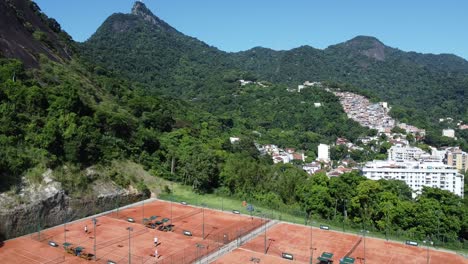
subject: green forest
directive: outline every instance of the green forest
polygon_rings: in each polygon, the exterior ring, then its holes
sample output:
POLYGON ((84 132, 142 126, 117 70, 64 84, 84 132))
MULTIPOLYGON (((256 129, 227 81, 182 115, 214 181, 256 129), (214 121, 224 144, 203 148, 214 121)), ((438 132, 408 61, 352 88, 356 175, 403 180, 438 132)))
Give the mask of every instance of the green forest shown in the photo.
MULTIPOLYGON (((427 130, 426 143, 436 147, 458 145, 468 151, 467 131, 458 130, 457 124, 459 120, 468 123, 468 98, 465 93, 468 86, 468 63, 462 59, 452 55, 433 55, 406 52, 386 46, 375 38, 360 36, 346 42, 321 50, 306 46, 286 51, 276 51, 258 47, 247 51, 235 53, 226 53, 201 41, 183 34, 155 16, 146 7, 143 11, 156 19, 156 23, 150 23, 133 14, 114 14, 107 19, 90 39, 79 45, 80 54, 86 59, 138 82, 147 84, 149 93, 164 95, 180 98, 196 103, 202 102, 203 108, 208 104, 209 111, 217 115, 221 114, 230 115, 233 107, 212 108, 220 100, 231 105, 243 100, 232 99, 230 95, 241 96, 236 80, 243 79, 253 81, 259 80, 294 89, 305 81, 321 81, 333 86, 358 92, 376 100, 387 101, 392 106, 391 115, 402 123, 408 123, 427 130), (441 130, 448 127, 455 128, 459 140, 455 141, 441 136, 441 130), (366 56, 366 51, 378 50, 382 52, 381 57, 366 56), (453 117, 453 123, 440 123, 439 118, 453 117)), ((286 97, 285 92, 280 95, 282 100, 286 97)))
MULTIPOLYGON (((298 165, 273 164, 271 157, 260 155, 254 143, 271 144, 304 150, 311 159, 315 158, 318 143, 334 143, 337 137, 345 137, 353 141, 362 136, 375 135, 376 131, 364 128, 346 117, 336 97, 322 89, 306 89, 299 93, 288 90, 292 85, 317 76, 307 72, 293 78, 286 77, 296 69, 282 66, 277 80, 270 75, 254 70, 262 67, 249 64, 247 68, 240 66, 241 60, 184 35, 158 19, 156 24, 151 24, 134 15, 117 14, 110 17, 87 43, 76 44, 76 52, 71 60, 57 61, 41 55, 38 68, 28 68, 20 60, 0 58, 0 190, 19 193, 23 177, 35 183, 43 182, 41 173, 48 168, 59 170, 65 166, 75 168, 78 172, 95 165, 111 168, 112 162, 131 161, 142 165, 153 176, 190 186, 195 193, 210 193, 253 201, 275 208, 293 208, 318 218, 331 219, 343 217, 339 212, 345 212, 351 225, 381 232, 409 232, 418 240, 430 237, 438 243, 454 247, 468 239, 468 201, 443 190, 427 188, 415 199, 411 199, 411 190, 401 181, 370 181, 355 172, 331 178, 322 173, 309 176, 298 165), (271 81, 243 86, 239 85, 238 79, 271 81), (241 140, 233 145, 228 139, 234 135, 241 140), (321 107, 313 106, 320 101, 321 107)), ((414 106, 409 106, 398 93, 377 92, 355 80, 322 76, 335 81, 352 83, 337 85, 344 89, 364 89, 369 97, 387 99, 396 105, 391 114, 403 120, 429 129, 426 143, 436 146, 459 144, 466 149, 467 132, 458 131, 460 139, 456 141, 441 137, 438 129, 448 124, 434 124, 431 118, 446 115, 466 119, 466 97, 456 95, 466 90, 462 72, 451 80, 425 70, 411 75, 428 81, 432 90, 439 88, 443 79, 450 84, 449 104, 444 108, 439 92, 435 99, 423 93, 414 106)), ((72 175, 59 174, 55 178, 71 196, 85 195, 94 179, 78 173, 72 175)), ((126 188, 132 185, 145 194, 150 191, 142 179, 110 172, 106 179, 126 188)), ((353 153, 355 161, 366 161, 385 154, 387 146, 383 146, 374 153, 353 153)), ((412 79, 393 76, 386 85, 406 88, 412 79), (394 82, 397 77, 405 82, 394 82)), ((374 72, 383 76, 397 68, 404 74, 415 67, 405 64, 374 72)), ((335 149, 332 154, 336 158, 348 157, 344 149, 335 149)), ((268 60, 286 60, 279 55, 269 51, 268 60)), ((416 97, 424 80, 411 92, 416 97)), ((375 86, 384 79, 369 79, 375 86)), ((337 56, 330 63, 340 64, 337 56)))

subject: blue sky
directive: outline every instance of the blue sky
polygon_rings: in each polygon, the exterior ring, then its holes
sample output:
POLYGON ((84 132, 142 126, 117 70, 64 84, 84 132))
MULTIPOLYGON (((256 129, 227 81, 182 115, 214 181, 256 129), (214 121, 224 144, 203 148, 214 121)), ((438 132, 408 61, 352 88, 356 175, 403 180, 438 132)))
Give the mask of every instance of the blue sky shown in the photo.
MULTIPOLYGON (((450 0, 391 0, 386 1, 370 0, 144 0, 145 4, 158 16, 180 31, 226 51, 237 51, 249 49, 256 46, 262 46, 278 50, 289 49, 303 45, 308 45, 318 48, 322 48, 348 40, 358 35, 367 35, 376 37, 387 45, 407 51, 414 51, 426 53, 452 53, 468 59, 468 17, 465 13, 468 9, 468 1, 450 0)), ((35 0, 46 14, 56 19, 69 34, 77 41, 83 41, 90 37, 107 17, 115 12, 130 13, 134 0, 35 0)))

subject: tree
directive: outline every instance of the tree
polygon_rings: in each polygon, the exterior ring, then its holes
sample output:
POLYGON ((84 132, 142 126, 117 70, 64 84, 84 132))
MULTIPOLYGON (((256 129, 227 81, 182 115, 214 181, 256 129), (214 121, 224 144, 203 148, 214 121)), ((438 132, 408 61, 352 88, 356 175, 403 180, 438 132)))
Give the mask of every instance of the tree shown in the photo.
POLYGON ((324 218, 328 218, 332 215, 333 209, 333 200, 330 195, 329 190, 327 186, 319 185, 315 182, 314 182, 313 178, 309 178, 299 190, 299 194, 298 194, 301 204, 305 211, 309 214, 313 214, 318 215, 324 218))

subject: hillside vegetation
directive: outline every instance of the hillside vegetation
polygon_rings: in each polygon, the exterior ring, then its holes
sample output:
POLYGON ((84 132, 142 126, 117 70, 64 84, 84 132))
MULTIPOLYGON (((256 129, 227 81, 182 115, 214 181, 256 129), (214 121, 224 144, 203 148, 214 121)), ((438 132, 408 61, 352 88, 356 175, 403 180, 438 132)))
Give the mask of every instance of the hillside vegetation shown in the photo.
MULTIPOLYGON (((135 81, 148 84, 149 92, 173 96, 197 102, 201 99, 215 100, 236 92, 235 81, 240 79, 268 81, 272 83, 283 84, 293 88, 305 81, 325 81, 342 84, 339 86, 352 86, 366 92, 383 101, 388 101, 393 108, 391 114, 402 122, 410 123, 429 131, 428 143, 438 146, 446 145, 449 141, 440 137, 441 129, 449 126, 455 128, 456 122, 452 124, 439 124, 438 119, 448 117, 468 123, 468 99, 466 95, 468 87, 468 61, 453 55, 437 55, 406 52, 386 46, 374 37, 359 36, 346 42, 331 46, 323 50, 305 46, 286 51, 279 51, 258 47, 247 51, 235 53, 225 53, 194 38, 184 35, 156 16, 141 3, 136 2, 131 14, 115 14, 109 17, 90 39, 80 46, 80 50, 84 57, 96 63, 126 76, 135 81)), ((456 143, 468 150, 466 131, 457 131, 461 140, 456 143)))
MULTIPOLYGON (((362 127, 347 118, 336 97, 322 89, 308 89, 299 93, 286 89, 296 80, 285 78, 282 84, 266 83, 241 86, 237 79, 270 78, 262 73, 250 74, 238 64, 241 59, 213 48, 195 39, 185 36, 152 14, 141 2, 137 2, 131 14, 116 14, 110 17, 89 41, 79 45, 77 54, 61 57, 59 50, 48 56, 32 54, 37 64, 29 64, 20 56, 22 52, 2 56, 0 62, 0 191, 15 190, 22 185, 22 177, 29 177, 40 183, 42 171, 48 168, 59 170, 65 166, 76 169, 77 173, 57 178, 69 193, 84 193, 93 179, 80 172, 91 166, 108 169, 104 180, 114 182, 123 187, 135 186, 146 193, 148 187, 142 179, 149 175, 184 184, 199 194, 213 193, 261 203, 276 208, 291 208, 326 220, 346 208, 351 224, 379 231, 388 230, 413 233, 415 240, 431 236, 440 243, 444 241, 458 247, 467 237, 468 219, 466 201, 446 191, 427 188, 417 200, 411 199, 408 187, 400 182, 367 180, 355 172, 331 179, 322 174, 310 177, 299 167, 289 164, 272 164, 272 157, 260 155, 254 143, 269 143, 306 150, 312 159, 318 143, 333 142, 338 136, 353 139, 376 132, 362 127), (141 178, 135 177, 120 167, 135 163, 147 171, 141 178), (233 135, 241 140, 233 144, 228 140, 233 135), (321 107, 313 106, 320 101, 321 107)), ((292 73, 293 69, 278 69, 277 76, 292 73)), ((459 66, 449 69, 463 74, 463 61, 459 66)), ((435 70, 440 64, 421 60, 435 70)), ((272 53, 268 60, 280 60, 280 55, 272 53)), ((322 51, 312 50, 318 59, 324 56, 322 51)), ((25 35, 35 44, 33 31, 25 35)), ((381 52, 374 60, 382 61, 381 52)), ((27 27, 25 22, 15 26, 27 27)))

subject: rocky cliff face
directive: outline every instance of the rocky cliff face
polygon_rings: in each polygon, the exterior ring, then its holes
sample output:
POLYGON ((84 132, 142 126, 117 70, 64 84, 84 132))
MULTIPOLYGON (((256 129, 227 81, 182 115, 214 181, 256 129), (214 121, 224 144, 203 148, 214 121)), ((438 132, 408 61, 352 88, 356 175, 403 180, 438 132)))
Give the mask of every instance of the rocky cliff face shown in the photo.
POLYGON ((111 210, 117 207, 136 202, 145 198, 144 195, 134 190, 130 190, 122 189, 112 183, 106 182, 95 182, 92 187, 93 191, 85 197, 74 198, 67 195, 61 188, 60 183, 53 181, 46 174, 44 178, 44 183, 39 186, 32 186, 27 184, 19 193, 14 195, 6 193, 0 194, 0 240, 8 239, 35 232, 39 230, 58 225, 102 212, 111 210))
POLYGON ((166 31, 178 32, 176 30, 168 24, 156 16, 148 9, 144 3, 140 1, 136 1, 132 9, 131 14, 142 18, 146 21, 152 24, 159 29, 166 31))
POLYGON ((73 42, 70 36, 65 32, 61 28, 57 21, 48 17, 40 10, 39 6, 32 1, 26 0, 2 0, 0 3, 0 57, 15 58, 20 59, 26 67, 37 67, 39 64, 39 55, 42 54, 55 61, 66 61, 70 59, 73 48, 73 42))

